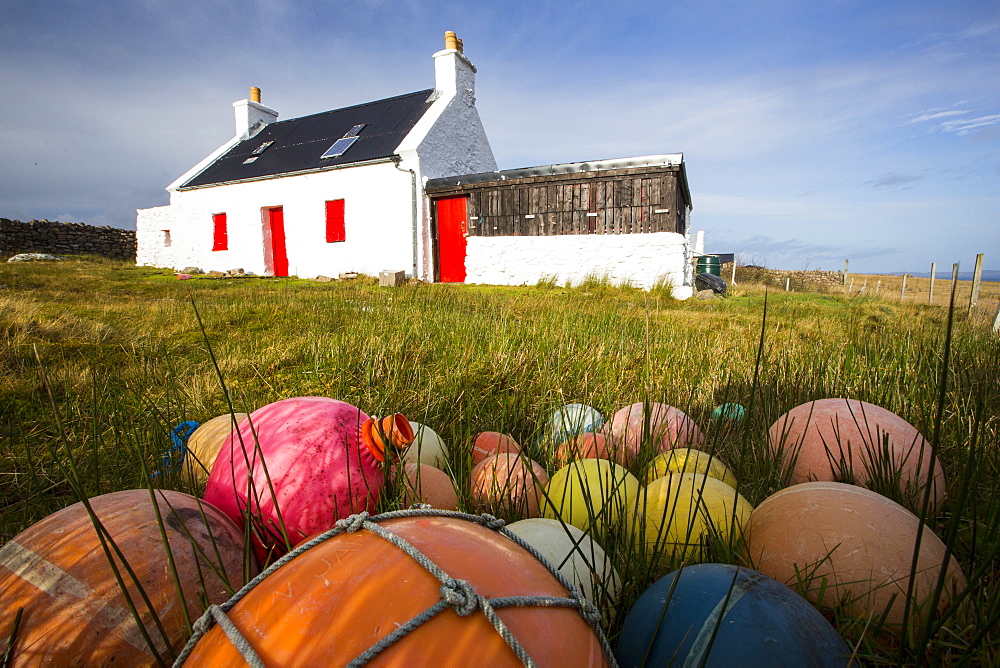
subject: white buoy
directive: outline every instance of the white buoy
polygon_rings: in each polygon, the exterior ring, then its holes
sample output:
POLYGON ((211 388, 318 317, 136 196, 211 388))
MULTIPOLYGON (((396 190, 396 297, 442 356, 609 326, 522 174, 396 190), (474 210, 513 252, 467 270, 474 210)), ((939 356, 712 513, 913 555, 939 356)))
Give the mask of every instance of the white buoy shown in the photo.
POLYGON ((448 448, 438 434, 432 428, 410 420, 410 425, 415 437, 413 442, 407 449, 402 458, 404 463, 420 463, 429 465, 443 470, 447 470, 448 448))
POLYGON ((572 583, 579 587, 584 596, 596 605, 606 604, 613 605, 617 598, 621 583, 619 577, 602 547, 581 530, 571 525, 563 525, 558 520, 543 518, 531 518, 508 524, 507 528, 538 551, 572 583))

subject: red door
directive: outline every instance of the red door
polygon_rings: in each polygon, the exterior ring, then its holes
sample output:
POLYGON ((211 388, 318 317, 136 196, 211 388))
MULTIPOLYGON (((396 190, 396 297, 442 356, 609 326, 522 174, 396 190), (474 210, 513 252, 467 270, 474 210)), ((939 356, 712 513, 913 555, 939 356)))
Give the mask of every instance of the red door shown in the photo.
POLYGON ((466 278, 467 231, 466 216, 466 196, 444 198, 437 200, 438 254, 440 282, 464 282, 466 278))
POLYGON ((283 209, 280 207, 268 209, 268 219, 270 235, 271 255, 271 266, 273 275, 277 277, 283 277, 288 275, 288 262, 285 243, 285 236, 283 216, 283 209))

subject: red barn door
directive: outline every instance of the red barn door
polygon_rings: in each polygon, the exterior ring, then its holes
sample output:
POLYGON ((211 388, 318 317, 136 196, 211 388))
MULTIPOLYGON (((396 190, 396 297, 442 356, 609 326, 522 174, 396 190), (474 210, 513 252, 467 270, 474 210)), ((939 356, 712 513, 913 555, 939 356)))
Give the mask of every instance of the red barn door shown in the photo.
POLYGON ((467 231, 466 212, 466 196, 440 198, 437 202, 437 221, 439 273, 441 282, 464 282, 466 278, 467 231))
POLYGON ((277 277, 283 277, 288 275, 288 262, 286 250, 283 211, 281 207, 268 209, 268 222, 270 234, 271 266, 273 275, 277 277))

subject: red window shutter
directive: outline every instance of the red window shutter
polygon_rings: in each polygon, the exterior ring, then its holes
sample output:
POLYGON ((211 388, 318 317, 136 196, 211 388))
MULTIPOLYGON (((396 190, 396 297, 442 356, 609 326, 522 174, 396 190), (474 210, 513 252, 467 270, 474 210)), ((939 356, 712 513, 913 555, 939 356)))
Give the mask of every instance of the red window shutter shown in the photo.
POLYGON ((327 243, 338 242, 346 241, 344 209, 344 199, 338 199, 326 202, 326 239, 327 243))
POLYGON ((213 251, 228 250, 227 218, 225 213, 213 215, 214 231, 213 251))

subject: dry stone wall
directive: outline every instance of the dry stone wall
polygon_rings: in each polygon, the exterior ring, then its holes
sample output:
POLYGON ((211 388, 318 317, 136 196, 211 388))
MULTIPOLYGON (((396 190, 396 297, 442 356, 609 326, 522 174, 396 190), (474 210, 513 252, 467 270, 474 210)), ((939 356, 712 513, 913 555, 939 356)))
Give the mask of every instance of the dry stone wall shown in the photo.
MULTIPOLYGON (((789 288, 795 290, 820 291, 843 284, 843 273, 838 271, 810 270, 780 270, 754 266, 736 266, 736 284, 757 284, 784 287, 788 279, 789 288)), ((732 275, 732 263, 722 265, 720 273, 722 277, 728 281, 732 275)))
POLYGON ((66 223, 44 220, 20 221, 0 218, 0 255, 7 256, 22 253, 40 253, 97 255, 110 258, 135 261, 136 247, 135 231, 102 226, 92 226, 81 223, 66 223))

